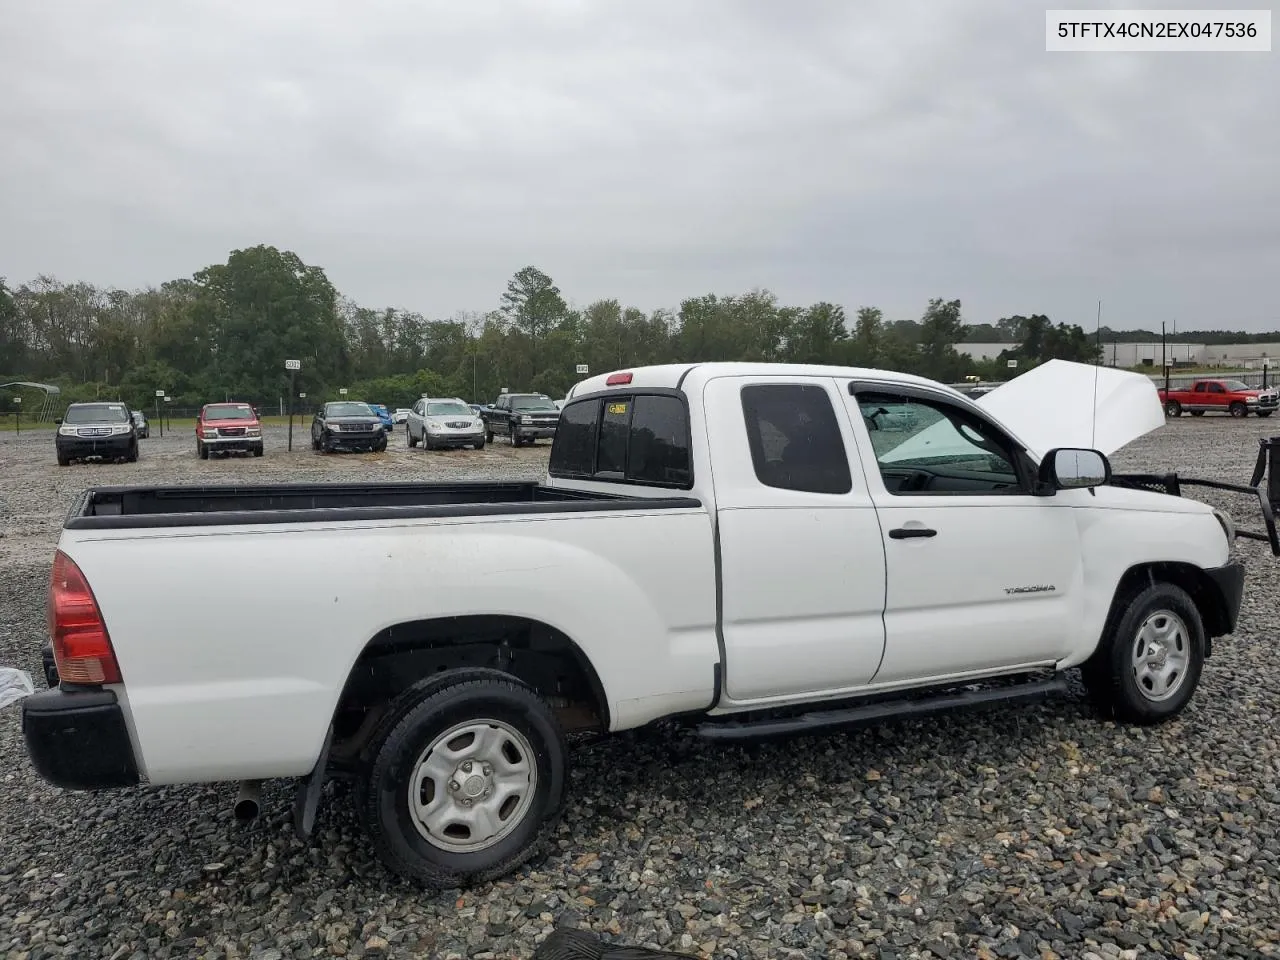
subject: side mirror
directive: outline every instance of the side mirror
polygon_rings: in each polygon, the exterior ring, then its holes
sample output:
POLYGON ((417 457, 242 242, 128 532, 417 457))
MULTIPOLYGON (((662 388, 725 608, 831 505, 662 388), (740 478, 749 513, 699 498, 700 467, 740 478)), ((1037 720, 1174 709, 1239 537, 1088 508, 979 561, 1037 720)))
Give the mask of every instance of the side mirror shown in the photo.
POLYGON ((54 422, 56 423, 54 424, 60 425, 64 422, 62 418, 56 418, 54 422))
POLYGON ((1052 490, 1091 488, 1106 484, 1112 477, 1111 466, 1106 456, 1096 450, 1077 448, 1056 448, 1047 453, 1040 465, 1039 478, 1041 484, 1052 490))

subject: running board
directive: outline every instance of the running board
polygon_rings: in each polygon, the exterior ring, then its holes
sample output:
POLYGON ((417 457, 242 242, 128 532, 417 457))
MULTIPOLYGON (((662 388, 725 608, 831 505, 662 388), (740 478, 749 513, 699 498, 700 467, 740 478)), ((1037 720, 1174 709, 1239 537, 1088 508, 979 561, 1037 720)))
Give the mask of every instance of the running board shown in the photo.
POLYGON ((701 738, 724 741, 749 740, 770 737, 822 732, 898 718, 920 716, 957 709, 1042 699, 1065 693, 1070 689, 1065 676, 1059 674, 1050 679, 994 688, 945 693, 856 704, 844 708, 813 711, 787 717, 770 717, 753 720, 710 720, 697 725, 696 732, 701 738))

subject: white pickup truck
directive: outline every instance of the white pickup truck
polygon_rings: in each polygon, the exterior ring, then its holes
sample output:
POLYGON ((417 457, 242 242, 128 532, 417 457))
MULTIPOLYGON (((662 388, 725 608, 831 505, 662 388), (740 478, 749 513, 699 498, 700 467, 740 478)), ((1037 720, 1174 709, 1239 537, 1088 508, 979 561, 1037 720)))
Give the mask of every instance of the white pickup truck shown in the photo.
POLYGON ((207 781, 242 781, 243 810, 254 812, 253 786, 265 778, 299 778, 295 824, 307 835, 326 776, 353 778, 356 807, 378 856, 393 872, 431 885, 463 885, 500 876, 534 855, 565 805, 569 731, 619 731, 679 716, 708 738, 741 738, 825 729, 897 715, 1044 696, 1064 689, 1063 671, 1076 666, 1105 714, 1133 724, 1165 721, 1187 707, 1214 639, 1233 630, 1242 598, 1243 566, 1231 559, 1234 524, 1207 504, 1160 491, 1178 478, 1113 477, 1105 453, 1088 448, 1095 424, 1109 450, 1165 422, 1149 378, 1054 361, 973 402, 948 387, 909 375, 834 367, 706 363, 641 368, 584 379, 566 400, 544 483, 412 483, 89 489, 68 515, 52 568, 50 689, 23 701, 27 750, 40 775, 71 790, 207 781))

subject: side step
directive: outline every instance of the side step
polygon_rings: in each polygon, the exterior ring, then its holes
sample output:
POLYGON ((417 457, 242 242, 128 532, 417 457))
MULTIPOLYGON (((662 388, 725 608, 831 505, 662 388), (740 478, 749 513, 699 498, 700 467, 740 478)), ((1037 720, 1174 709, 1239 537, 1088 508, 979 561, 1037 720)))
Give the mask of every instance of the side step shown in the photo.
POLYGON ((772 716, 756 719, 709 720, 697 725, 695 732, 705 739, 725 741, 750 740, 770 737, 822 732, 903 717, 920 716, 962 708, 1043 699, 1070 691, 1066 677, 1060 673, 1049 679, 976 690, 963 690, 904 698, 857 703, 843 708, 820 710, 782 717, 772 716))

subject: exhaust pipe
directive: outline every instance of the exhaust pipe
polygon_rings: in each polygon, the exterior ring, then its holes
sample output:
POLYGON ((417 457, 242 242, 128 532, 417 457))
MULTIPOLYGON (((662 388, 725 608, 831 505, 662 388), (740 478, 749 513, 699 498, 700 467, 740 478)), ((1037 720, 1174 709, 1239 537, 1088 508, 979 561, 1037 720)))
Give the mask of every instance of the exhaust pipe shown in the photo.
POLYGON ((233 808, 235 817, 243 821, 251 820, 257 817, 261 808, 261 780, 241 780, 239 791, 233 808))

